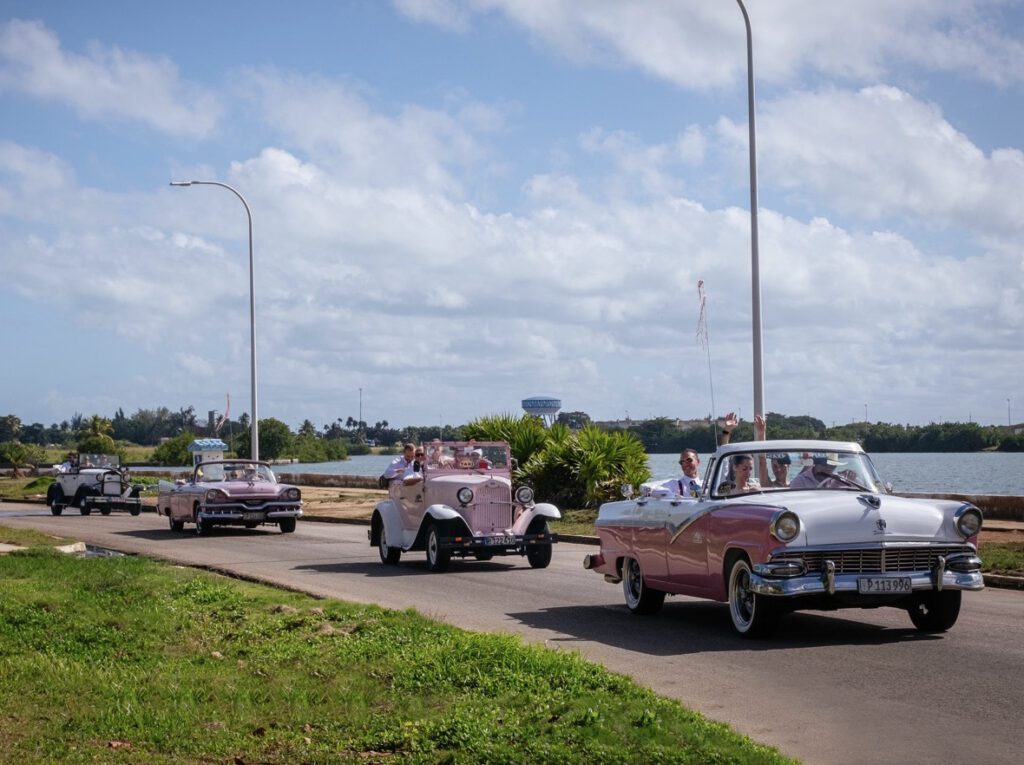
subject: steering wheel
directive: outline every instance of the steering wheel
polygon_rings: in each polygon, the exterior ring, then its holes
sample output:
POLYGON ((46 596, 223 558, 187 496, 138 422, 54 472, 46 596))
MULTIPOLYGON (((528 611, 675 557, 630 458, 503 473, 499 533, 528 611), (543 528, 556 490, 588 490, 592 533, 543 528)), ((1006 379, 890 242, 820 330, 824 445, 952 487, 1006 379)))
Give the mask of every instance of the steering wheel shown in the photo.
POLYGON ((818 488, 825 488, 826 483, 832 480, 836 480, 846 485, 862 491, 869 491, 868 488, 842 474, 834 473, 818 484, 818 488))

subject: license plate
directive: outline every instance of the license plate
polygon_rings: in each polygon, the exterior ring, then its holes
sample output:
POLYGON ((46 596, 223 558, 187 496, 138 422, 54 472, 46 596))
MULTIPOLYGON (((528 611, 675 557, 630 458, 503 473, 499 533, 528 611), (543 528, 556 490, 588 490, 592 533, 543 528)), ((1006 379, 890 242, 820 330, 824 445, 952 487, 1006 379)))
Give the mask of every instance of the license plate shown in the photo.
POLYGON ((516 543, 515 537, 511 536, 499 536, 486 537, 485 544, 493 546, 498 545, 512 545, 516 543))
POLYGON ((882 577, 864 577, 858 579, 858 592, 861 594, 891 594, 910 593, 912 590, 910 577, 898 577, 894 578, 882 577))
POLYGON ((261 512, 244 512, 243 515, 243 521, 258 521, 260 522, 264 520, 264 514, 261 512))

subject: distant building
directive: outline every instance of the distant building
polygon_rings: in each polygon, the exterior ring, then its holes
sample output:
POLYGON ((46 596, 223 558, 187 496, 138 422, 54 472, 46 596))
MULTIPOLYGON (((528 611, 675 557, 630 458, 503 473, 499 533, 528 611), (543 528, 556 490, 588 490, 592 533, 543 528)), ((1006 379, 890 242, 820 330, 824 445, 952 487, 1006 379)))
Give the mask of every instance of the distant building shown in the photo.
POLYGON ((561 407, 561 403, 560 399, 549 397, 537 396, 522 400, 522 407, 526 413, 535 416, 540 417, 549 428, 552 425, 561 407))
POLYGON ((194 439, 187 448, 192 455, 193 459, 193 466, 205 461, 222 460, 229 446, 220 439, 210 438, 194 439))

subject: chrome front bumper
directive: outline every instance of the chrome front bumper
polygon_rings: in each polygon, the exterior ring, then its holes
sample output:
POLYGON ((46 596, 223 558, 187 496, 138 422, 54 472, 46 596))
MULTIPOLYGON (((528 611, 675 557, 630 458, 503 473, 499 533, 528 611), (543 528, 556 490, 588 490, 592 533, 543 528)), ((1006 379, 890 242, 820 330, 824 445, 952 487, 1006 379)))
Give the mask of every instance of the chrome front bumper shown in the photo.
POLYGON ((199 512, 202 518, 212 521, 223 523, 243 523, 247 521, 256 520, 254 516, 259 515, 265 521, 272 521, 290 518, 302 518, 302 512, 301 507, 297 505, 267 505, 256 508, 245 508, 239 505, 227 506, 206 506, 201 508, 199 512))
POLYGON ((768 568, 766 564, 757 564, 751 574, 750 590, 756 594, 780 597, 796 597, 810 595, 832 595, 839 593, 859 595, 858 580, 867 577, 874 579, 911 579, 911 591, 944 590, 963 590, 976 591, 984 588, 983 576, 980 570, 980 560, 973 558, 972 563, 976 562, 978 570, 962 571, 949 570, 943 558, 933 569, 926 571, 882 573, 835 573, 834 565, 827 561, 823 572, 783 578, 765 575, 768 568))

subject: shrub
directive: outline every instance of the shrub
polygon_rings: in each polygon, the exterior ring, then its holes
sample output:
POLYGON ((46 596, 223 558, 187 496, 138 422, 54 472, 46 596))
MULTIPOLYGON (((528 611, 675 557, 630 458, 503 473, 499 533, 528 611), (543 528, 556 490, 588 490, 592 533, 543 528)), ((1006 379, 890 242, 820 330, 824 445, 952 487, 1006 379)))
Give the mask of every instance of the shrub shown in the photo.
POLYGON ((516 416, 507 413, 499 415, 480 418, 469 423, 463 430, 464 438, 482 441, 504 441, 508 443, 513 457, 523 466, 536 453, 544 449, 548 442, 551 431, 546 430, 540 419, 529 415, 516 416))
POLYGON ((605 432, 589 424, 576 433, 561 423, 546 429, 537 418, 525 415, 519 418, 505 414, 478 419, 465 427, 465 437, 480 440, 500 440, 509 442, 513 457, 520 463, 517 478, 533 486, 539 500, 552 502, 562 507, 576 508, 595 507, 604 501, 617 497, 620 486, 624 483, 638 485, 651 477, 647 465, 647 455, 642 443, 634 434, 625 432, 605 432))
POLYGON ((521 469, 521 478, 532 485, 538 497, 554 502, 561 507, 577 508, 594 507, 605 501, 616 498, 621 484, 628 483, 635 486, 649 479, 650 475, 647 465, 647 455, 641 442, 633 434, 624 432, 607 433, 594 426, 586 426, 576 434, 562 425, 555 425, 549 432, 549 440, 545 449, 535 454, 521 469))
POLYGON ((192 462, 188 447, 196 437, 194 433, 186 431, 162 444, 155 449, 150 459, 151 464, 166 466, 188 466, 192 462))

